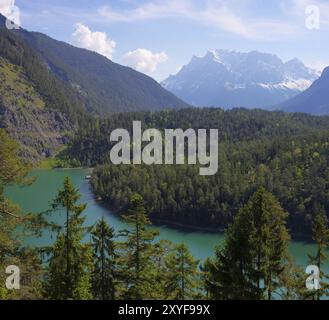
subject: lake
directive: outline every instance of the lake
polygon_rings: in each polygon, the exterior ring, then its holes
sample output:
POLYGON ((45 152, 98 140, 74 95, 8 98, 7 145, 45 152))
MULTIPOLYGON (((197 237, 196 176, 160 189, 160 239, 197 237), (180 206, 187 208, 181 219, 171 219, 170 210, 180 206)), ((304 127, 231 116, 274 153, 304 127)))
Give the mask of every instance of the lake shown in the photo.
MULTIPOLYGON (((88 181, 84 179, 88 172, 86 169, 64 169, 62 170, 37 170, 32 173, 37 178, 36 182, 31 186, 25 187, 11 187, 6 190, 6 195, 16 203, 26 212, 43 212, 49 209, 49 203, 55 198, 57 191, 62 185, 65 177, 70 177, 77 188, 79 188, 82 196, 81 201, 88 204, 86 212, 86 225, 92 225, 103 216, 113 228, 118 231, 127 227, 120 218, 99 202, 95 200, 88 181)), ((160 233, 159 239, 168 239, 175 243, 185 243, 189 248, 195 258, 202 260, 213 255, 215 246, 219 244, 223 241, 223 234, 186 230, 180 230, 164 226, 155 227, 160 233)), ((290 252, 300 266, 307 267, 307 253, 315 254, 315 245, 308 243, 292 241, 290 245, 290 252)), ((54 236, 49 233, 45 233, 42 238, 32 239, 27 239, 28 244, 40 246, 51 244, 54 240, 54 236)), ((58 221, 63 221, 63 216, 57 214, 54 220, 58 221)), ((329 265, 326 269, 329 271, 329 265)))

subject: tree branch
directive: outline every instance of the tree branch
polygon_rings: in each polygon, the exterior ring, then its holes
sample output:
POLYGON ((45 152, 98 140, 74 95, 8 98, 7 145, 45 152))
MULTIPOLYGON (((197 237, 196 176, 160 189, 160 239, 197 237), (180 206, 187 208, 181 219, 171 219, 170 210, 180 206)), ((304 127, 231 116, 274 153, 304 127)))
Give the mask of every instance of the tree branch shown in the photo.
POLYGON ((4 214, 9 215, 15 218, 20 219, 22 218, 2 208, 0 210, 1 215, 2 214, 4 214))

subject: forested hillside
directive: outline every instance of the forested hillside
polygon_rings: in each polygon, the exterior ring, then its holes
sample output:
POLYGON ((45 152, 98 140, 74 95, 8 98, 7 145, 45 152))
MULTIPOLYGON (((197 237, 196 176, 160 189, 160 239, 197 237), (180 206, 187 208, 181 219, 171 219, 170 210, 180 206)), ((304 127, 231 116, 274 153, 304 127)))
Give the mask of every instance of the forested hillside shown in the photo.
POLYGON ((177 111, 165 111, 158 113, 149 113, 119 114, 103 122, 95 122, 77 136, 68 150, 66 155, 83 165, 90 166, 101 165, 95 169, 92 183, 97 196, 101 197, 120 212, 125 209, 132 194, 138 192, 143 195, 147 208, 153 220, 166 220, 170 222, 207 228, 223 228, 231 221, 242 205, 258 187, 263 186, 277 197, 284 208, 289 214, 288 223, 295 235, 310 233, 310 220, 315 213, 322 208, 329 210, 328 179, 329 146, 328 117, 317 117, 301 114, 288 114, 277 112, 273 113, 259 110, 251 111, 240 109, 225 112, 218 109, 188 109, 177 111), (116 128, 126 128, 131 130, 132 120, 141 120, 145 128, 218 128, 220 140, 219 169, 216 175, 208 177, 199 176, 198 166, 179 165, 163 166, 114 166, 109 163, 109 154, 111 146, 110 131, 116 128))
MULTIPOLYGON (((86 227, 85 204, 81 203, 81 195, 69 178, 65 178, 64 182, 52 199, 48 199, 50 207, 46 212, 25 214, 5 196, 3 190, 13 184, 26 185, 28 169, 17 157, 18 145, 0 129, 0 216, 0 269, 5 270, 7 266, 20 266, 21 290, 13 290, 4 285, 7 274, 0 272, 0 300, 93 300, 169 300, 206 299, 223 300, 232 299, 263 300, 282 299, 293 300, 297 299, 318 300, 329 296, 325 270, 320 273, 321 290, 305 290, 306 275, 303 269, 296 265, 288 252, 289 232, 286 227, 287 216, 275 197, 263 188, 259 188, 244 204, 226 233, 224 242, 219 244, 213 256, 201 261, 195 259, 185 244, 175 244, 169 240, 160 240, 158 231, 153 229, 141 195, 133 194, 122 217, 124 222, 130 226, 124 230, 116 230, 103 218, 91 226, 86 227), (26 235, 42 236, 41 229, 54 235, 55 243, 45 246, 32 246, 25 243, 26 235), (56 216, 65 212, 65 220, 49 219, 56 216)), ((316 250, 314 255, 309 254, 309 263, 317 265, 320 270, 324 270, 327 263, 326 251, 329 237, 328 221, 321 209, 310 222, 316 250)))
POLYGON ((57 41, 41 33, 29 32, 23 30, 18 33, 30 46, 40 54, 54 74, 66 83, 66 85, 78 92, 84 104, 87 111, 96 115, 108 115, 116 112, 146 110, 160 110, 166 108, 181 108, 189 106, 186 103, 179 99, 171 93, 163 89, 161 85, 151 78, 130 68, 115 63, 97 53, 75 47, 63 42, 57 41))
POLYGON ((0 58, 0 127, 5 128, 8 133, 14 138, 21 143, 20 155, 31 162, 36 161, 42 157, 49 156, 63 144, 67 142, 69 133, 75 130, 73 123, 69 121, 67 117, 58 110, 52 110, 45 107, 45 100, 37 91, 34 85, 28 78, 22 67, 9 63, 7 59, 0 58))
POLYGON ((167 108, 178 108, 187 106, 186 104, 164 89, 152 79, 131 69, 115 64, 104 57, 92 52, 74 47, 62 42, 56 41, 42 34, 29 32, 25 30, 8 30, 5 26, 5 19, 0 13, 0 57, 1 61, 0 76, 1 80, 0 105, 0 127, 4 129, 14 138, 22 144, 21 155, 32 163, 56 153, 61 145, 65 144, 79 126, 85 127, 92 117, 107 116, 115 111, 156 110, 167 108))
POLYGON ((78 124, 82 125, 86 118, 78 95, 69 89, 49 71, 47 67, 36 53, 22 40, 12 32, 0 27, 0 53, 1 61, 0 76, 2 84, 0 98, 0 125, 14 138, 23 145, 22 155, 31 162, 42 158, 44 154, 49 155, 56 151, 61 144, 67 141, 66 137, 68 132, 73 134, 78 124))

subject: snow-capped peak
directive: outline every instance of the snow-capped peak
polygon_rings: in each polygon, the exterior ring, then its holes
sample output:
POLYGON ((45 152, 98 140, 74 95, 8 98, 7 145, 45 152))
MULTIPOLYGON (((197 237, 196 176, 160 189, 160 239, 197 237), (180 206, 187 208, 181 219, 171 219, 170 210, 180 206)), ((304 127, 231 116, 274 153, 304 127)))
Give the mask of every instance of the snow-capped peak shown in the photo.
POLYGON ((245 53, 226 50, 210 50, 202 57, 193 57, 190 63, 182 68, 176 75, 170 77, 162 83, 164 87, 188 102, 192 104, 208 106, 206 105, 231 106, 258 106, 262 105, 266 106, 278 103, 308 88, 319 76, 318 72, 306 66, 297 58, 284 62, 276 55, 254 51, 245 53))

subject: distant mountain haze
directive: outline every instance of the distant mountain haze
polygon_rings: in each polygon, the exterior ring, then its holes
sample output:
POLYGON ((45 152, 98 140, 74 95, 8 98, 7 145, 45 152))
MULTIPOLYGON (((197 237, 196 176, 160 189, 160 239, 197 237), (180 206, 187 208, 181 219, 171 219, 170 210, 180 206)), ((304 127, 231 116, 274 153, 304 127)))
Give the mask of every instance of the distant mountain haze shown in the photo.
POLYGON ((323 72, 321 77, 313 83, 311 87, 297 96, 279 105, 278 109, 288 112, 299 112, 310 113, 318 115, 329 115, 329 66, 323 72))
POLYGON ((33 162, 53 155, 76 134, 77 130, 88 127, 94 118, 105 118, 119 112, 156 111, 167 109, 181 109, 191 106, 212 106, 226 108, 236 107, 278 109, 289 112, 301 112, 319 114, 329 114, 329 68, 325 69, 321 77, 318 72, 307 67, 296 58, 285 63, 275 55, 256 52, 242 53, 224 50, 209 51, 204 57, 195 57, 175 75, 171 76, 161 84, 146 75, 116 63, 97 53, 55 40, 41 33, 27 31, 23 29, 9 30, 5 27, 6 18, 0 14, 0 127, 21 143, 23 157, 33 162))
POLYGON ((193 57, 190 63, 182 68, 176 75, 172 75, 162 83, 163 87, 170 91, 182 99, 193 105, 202 106, 212 106, 226 108, 240 107, 251 108, 269 108, 288 99, 297 95, 308 88, 319 76, 318 72, 307 67, 303 63, 296 58, 285 63, 275 55, 253 51, 248 53, 244 53, 224 50, 216 50, 214 51, 208 51, 204 57, 193 57))

